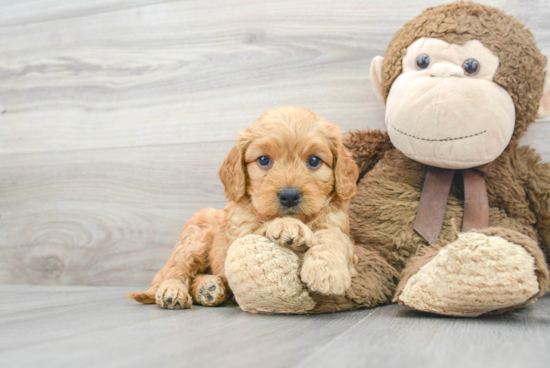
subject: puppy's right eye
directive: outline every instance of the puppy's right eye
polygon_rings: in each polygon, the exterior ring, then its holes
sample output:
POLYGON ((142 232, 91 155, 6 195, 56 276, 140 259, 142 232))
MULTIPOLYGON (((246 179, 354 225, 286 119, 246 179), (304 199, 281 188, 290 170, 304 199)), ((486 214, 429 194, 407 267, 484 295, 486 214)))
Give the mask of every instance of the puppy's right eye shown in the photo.
POLYGON ((269 168, 271 165, 271 161, 269 157, 267 156, 262 156, 258 158, 257 161, 260 166, 264 168, 269 168))

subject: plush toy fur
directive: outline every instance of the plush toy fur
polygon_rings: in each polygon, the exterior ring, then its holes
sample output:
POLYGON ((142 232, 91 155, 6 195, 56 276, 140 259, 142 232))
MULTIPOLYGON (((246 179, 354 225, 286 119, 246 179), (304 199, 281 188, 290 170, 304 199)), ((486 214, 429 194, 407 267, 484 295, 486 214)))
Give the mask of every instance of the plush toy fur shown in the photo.
POLYGON ((530 123, 534 121, 543 91, 541 87, 543 83, 546 58, 537 47, 533 35, 524 25, 514 18, 505 14, 502 10, 488 6, 469 2, 459 2, 427 9, 422 14, 405 24, 395 35, 387 49, 382 69, 383 95, 387 99, 392 84, 402 71, 402 60, 409 45, 421 37, 437 38, 450 43, 462 45, 471 40, 482 40, 483 45, 488 48, 499 58, 500 66, 494 78, 496 83, 506 89, 521 113, 516 115, 514 140, 518 140, 530 123))
MULTIPOLYGON (((459 226, 463 211, 463 190, 460 178, 455 178, 448 201, 439 246, 430 246, 413 228, 426 170, 426 166, 406 157, 395 148, 382 153, 384 157, 371 171, 367 172, 358 185, 358 192, 350 207, 351 232, 356 242, 377 250, 397 272, 403 272, 400 285, 393 300, 398 301, 408 278, 414 275, 454 239, 453 221, 459 226)), ((515 142, 496 161, 487 181, 490 209, 490 228, 461 235, 475 238, 476 233, 492 236, 497 234, 502 238, 522 246, 533 258, 531 268, 539 283, 538 288, 520 305, 515 304, 502 306, 506 309, 526 305, 542 295, 548 288, 548 270, 543 252, 550 239, 550 165, 541 163, 539 154, 527 147, 518 148, 515 142)), ((456 279, 440 286, 456 289, 459 284, 464 283, 464 290, 458 290, 455 295, 457 302, 465 297, 466 289, 477 288, 479 294, 490 296, 491 287, 518 286, 528 288, 533 279, 516 272, 512 264, 507 263, 507 251, 499 243, 493 246, 494 271, 482 286, 467 283, 466 276, 458 284, 456 279), (498 273, 503 266, 509 270, 508 280, 504 280, 498 273), (499 281, 504 284, 495 286, 499 281)), ((466 260, 459 254, 448 263, 448 267, 470 267, 473 272, 484 272, 477 266, 488 259, 483 255, 466 260)), ((352 139, 356 143, 361 136, 369 136, 371 132, 355 133, 352 139)), ((358 156, 367 149, 359 146, 349 146, 358 150, 358 156)), ((501 296, 496 294, 494 302, 498 304, 501 296)), ((465 311, 450 314, 470 315, 465 311)))
POLYGON ((244 311, 255 313, 314 314, 357 309, 363 307, 372 307, 382 303, 389 303, 394 292, 398 273, 376 252, 367 250, 361 247, 355 247, 354 251, 359 260, 355 266, 358 275, 352 279, 352 286, 342 295, 326 295, 309 291, 299 277, 303 254, 293 252, 280 246, 264 237, 256 235, 249 235, 235 241, 228 250, 226 261, 226 275, 237 302, 244 311))
POLYGON ((265 237, 258 235, 249 235, 234 242, 228 251, 226 262, 227 266, 226 273, 233 287, 233 292, 239 295, 236 299, 240 307, 245 311, 255 313, 304 313, 314 308, 316 303, 309 295, 299 277, 300 263, 299 257, 292 251, 270 241, 265 237), (256 294, 257 289, 268 291, 266 294, 256 294), (266 274, 265 270, 272 271, 266 274))
POLYGON ((490 210, 488 228, 459 233, 464 207, 464 188, 461 176, 457 174, 453 180, 438 244, 429 245, 413 228, 426 173, 427 166, 407 157, 393 146, 387 133, 379 131, 361 131, 350 134, 346 143, 360 169, 358 191, 349 209, 351 234, 355 242, 358 276, 353 279, 351 287, 342 295, 324 295, 308 292, 299 279, 300 258, 266 240, 246 237, 237 241, 230 249, 226 264, 228 280, 240 305, 247 311, 269 313, 319 313, 370 307, 394 301, 413 309, 447 315, 470 316, 503 312, 529 305, 548 290, 549 276, 548 267, 550 236, 550 165, 541 161, 540 155, 531 148, 518 146, 519 139, 536 117, 550 112, 550 78, 544 79, 545 57, 536 46, 533 35, 517 20, 494 8, 469 2, 460 2, 428 9, 399 30, 388 47, 382 66, 373 68, 380 80, 380 96, 385 101, 395 80, 402 72, 402 61, 410 44, 423 37, 439 39, 451 44, 463 45, 471 40, 478 40, 499 58, 500 65, 492 80, 509 93, 515 107, 516 121, 511 141, 494 163, 486 179, 490 210))

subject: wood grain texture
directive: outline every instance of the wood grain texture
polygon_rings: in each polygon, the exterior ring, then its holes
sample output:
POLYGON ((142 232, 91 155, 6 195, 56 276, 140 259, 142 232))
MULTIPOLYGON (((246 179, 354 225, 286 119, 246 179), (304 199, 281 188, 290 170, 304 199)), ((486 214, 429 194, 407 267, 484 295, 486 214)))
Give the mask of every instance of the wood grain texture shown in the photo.
POLYGON ((131 283, 146 283, 163 264, 178 239, 181 228, 192 214, 207 206, 222 208, 226 202, 223 196, 223 188, 217 176, 217 169, 234 142, 221 142, 110 149, 34 154, 12 154, 9 160, 0 161, 0 171, 5 174, 6 180, 0 183, 2 217, 0 235, 0 267, 3 271, 2 280, 7 283, 117 285, 131 283))
POLYGON ((70 18, 85 17, 102 13, 112 12, 127 9, 173 1, 174 0, 73 0, 69 1, 51 0, 2 0, 0 4, 3 10, 0 14, 0 27, 13 26, 20 26, 35 23, 41 23, 70 18))
MULTIPOLYGON (((80 11, 73 9, 79 16, 54 20, 0 28, 3 52, 0 56, 1 97, 6 110, 2 117, 9 124, 0 124, 0 153, 55 151, 234 139, 236 130, 243 129, 269 108, 290 104, 304 106, 348 129, 383 126, 383 107, 372 93, 368 73, 370 59, 383 52, 391 37, 402 24, 436 1, 407 2, 349 1, 262 2, 241 0, 237 1, 193 1, 161 3, 82 16, 80 11)), ((539 2, 496 1, 510 12, 531 26, 543 50, 549 49, 548 26, 541 22, 550 15, 550 8, 539 2)), ((51 20, 54 9, 43 11, 46 18, 51 20)), ((30 3, 29 13, 39 5, 30 3)))
POLYGON ((529 307, 499 316, 471 319, 437 317, 408 310, 398 305, 393 305, 357 311, 313 316, 256 315, 243 312, 237 307, 194 307, 189 310, 164 310, 157 307, 140 305, 122 296, 132 288, 124 287, 52 287, 0 286, 0 294, 4 302, 0 308, 0 363, 9 368, 37 366, 46 368, 72 366, 83 367, 133 367, 137 366, 170 367, 369 367, 400 368, 404 367, 539 368, 547 367, 550 353, 547 348, 550 331, 550 294, 529 307))
MULTIPOLYGON (((6 109, 0 116, 0 283, 115 285, 147 283, 169 254, 185 221, 200 208, 224 206, 223 190, 216 175, 220 163, 233 144, 236 131, 244 129, 266 110, 281 105, 302 105, 347 129, 383 128, 383 107, 372 91, 368 67, 374 55, 382 55, 393 34, 406 22, 426 7, 447 1, 427 0, 415 1, 260 1, 80 0, 76 1, 0 0, 0 105, 6 109)), ((486 2, 505 9, 531 28, 543 53, 550 56, 550 9, 545 2, 501 0, 486 2)), ((532 125, 522 142, 538 149, 546 160, 550 160, 550 125, 548 120, 532 125)))

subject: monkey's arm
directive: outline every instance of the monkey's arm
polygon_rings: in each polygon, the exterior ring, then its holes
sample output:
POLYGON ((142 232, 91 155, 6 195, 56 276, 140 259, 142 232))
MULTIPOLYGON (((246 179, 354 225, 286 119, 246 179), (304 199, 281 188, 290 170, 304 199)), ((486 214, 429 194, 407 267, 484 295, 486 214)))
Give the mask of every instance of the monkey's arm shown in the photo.
POLYGON ((379 130, 362 130, 360 131, 351 132, 344 137, 344 143, 345 145, 352 155, 359 168, 360 178, 368 171, 371 170, 378 161, 383 158, 385 153, 390 149, 394 148, 387 133, 379 130))
POLYGON ((536 227, 540 238, 543 243, 545 249, 548 253, 550 246, 550 163, 541 162, 541 156, 535 151, 528 147, 521 147, 519 150, 526 164, 526 181, 525 179, 526 190, 532 211, 535 213, 537 221, 536 227))

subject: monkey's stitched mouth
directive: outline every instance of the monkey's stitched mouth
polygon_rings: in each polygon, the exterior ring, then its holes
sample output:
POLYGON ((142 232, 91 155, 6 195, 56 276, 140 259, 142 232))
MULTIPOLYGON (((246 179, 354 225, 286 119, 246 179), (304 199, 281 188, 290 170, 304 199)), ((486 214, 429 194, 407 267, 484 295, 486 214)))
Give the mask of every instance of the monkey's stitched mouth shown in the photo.
POLYGON ((486 130, 471 135, 459 137, 451 138, 438 139, 434 139, 419 137, 409 134, 398 129, 394 127, 392 127, 394 130, 402 134, 419 140, 435 142, 450 141, 464 139, 474 137, 486 133, 486 130))

